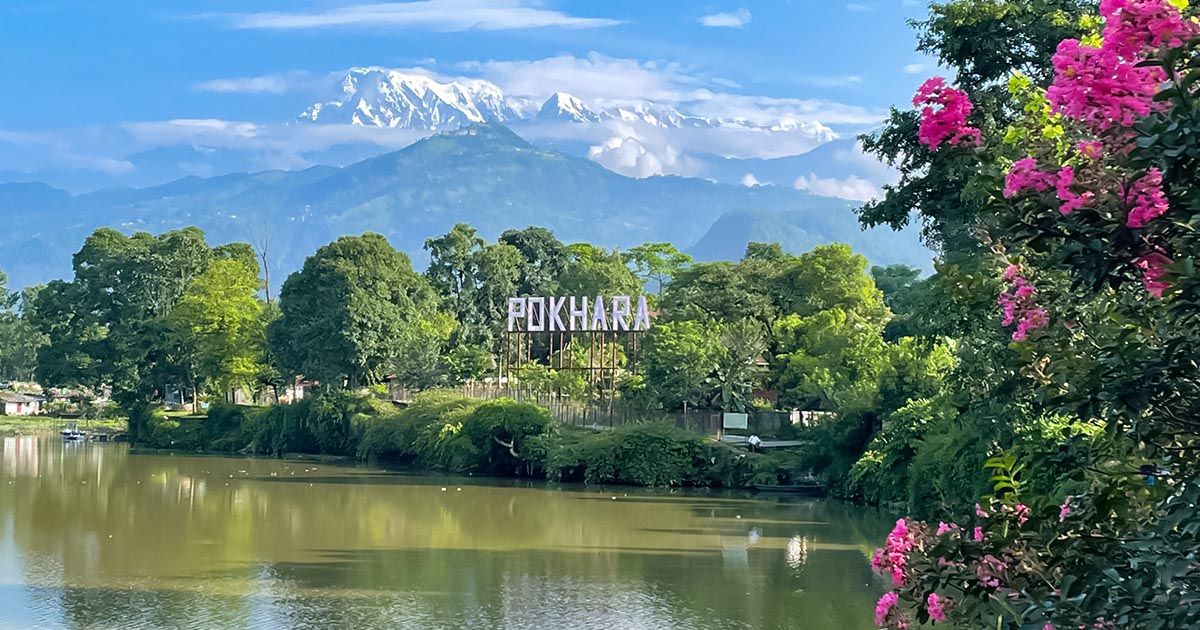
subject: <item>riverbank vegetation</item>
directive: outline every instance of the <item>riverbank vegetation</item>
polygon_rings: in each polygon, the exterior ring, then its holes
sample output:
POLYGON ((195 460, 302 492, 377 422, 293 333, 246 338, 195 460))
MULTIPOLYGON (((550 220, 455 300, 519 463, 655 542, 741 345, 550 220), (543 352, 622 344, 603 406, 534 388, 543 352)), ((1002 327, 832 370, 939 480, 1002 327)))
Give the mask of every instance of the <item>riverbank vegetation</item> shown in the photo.
MULTIPOLYGON (((901 266, 870 269, 866 259, 840 244, 826 245, 795 256, 775 245, 752 242, 739 262, 697 263, 668 243, 651 243, 622 252, 583 243, 565 245, 541 227, 508 231, 490 243, 465 224, 427 242, 431 263, 422 275, 379 234, 343 237, 318 250, 285 280, 276 300, 270 299, 260 252, 242 242, 210 247, 201 231, 189 228, 158 235, 101 229, 88 238, 74 260, 74 278, 52 283, 8 304, 8 314, 37 334, 31 369, 41 385, 105 390, 129 416, 129 436, 139 444, 190 449, 349 454, 356 450, 365 425, 352 419, 381 413, 361 406, 362 393, 391 390, 398 395, 482 383, 501 393, 567 403, 558 406, 620 414, 618 424, 659 422, 698 413, 747 412, 805 419, 778 436, 809 444, 769 473, 710 471, 723 452, 694 434, 686 441, 671 433, 661 472, 598 462, 640 457, 627 443, 667 439, 662 432, 623 428, 600 437, 563 428, 542 460, 527 464, 549 478, 660 483, 746 483, 748 479, 793 479, 801 468, 824 479, 835 494, 884 502, 895 498, 858 490, 850 473, 871 437, 911 405, 943 393, 943 374, 953 365, 952 339, 913 336, 894 326, 889 300, 901 305, 918 272, 901 266), (638 341, 580 335, 515 349, 505 331, 508 298, 515 295, 633 296, 651 302, 657 321, 638 341), (225 429, 222 401, 263 406, 237 435, 225 429), (160 409, 185 405, 201 417, 201 406, 215 405, 205 422, 162 416, 160 409), (666 456, 678 447, 699 469, 685 472, 666 456)), ((465 467, 443 452, 418 450, 397 459, 458 470, 465 467)))
POLYGON ((554 481, 661 486, 745 487, 749 485, 787 485, 802 478, 804 471, 794 456, 754 453, 661 423, 630 424, 610 429, 573 427, 555 422, 544 408, 507 399, 478 401, 450 391, 431 391, 418 395, 411 404, 401 409, 386 401, 336 391, 326 392, 295 404, 260 407, 217 403, 205 415, 169 416, 156 409, 138 421, 148 429, 140 445, 155 448, 266 455, 305 454, 336 455, 409 468, 462 474, 546 479, 554 481))

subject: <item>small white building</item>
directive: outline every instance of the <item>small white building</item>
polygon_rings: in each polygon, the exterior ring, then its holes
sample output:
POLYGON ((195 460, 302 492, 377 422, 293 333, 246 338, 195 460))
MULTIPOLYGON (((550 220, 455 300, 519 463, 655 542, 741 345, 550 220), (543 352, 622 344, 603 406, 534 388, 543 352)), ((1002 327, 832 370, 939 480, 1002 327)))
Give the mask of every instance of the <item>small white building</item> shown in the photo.
POLYGON ((43 399, 40 397, 16 393, 5 392, 0 394, 0 415, 35 415, 41 412, 41 406, 43 399))

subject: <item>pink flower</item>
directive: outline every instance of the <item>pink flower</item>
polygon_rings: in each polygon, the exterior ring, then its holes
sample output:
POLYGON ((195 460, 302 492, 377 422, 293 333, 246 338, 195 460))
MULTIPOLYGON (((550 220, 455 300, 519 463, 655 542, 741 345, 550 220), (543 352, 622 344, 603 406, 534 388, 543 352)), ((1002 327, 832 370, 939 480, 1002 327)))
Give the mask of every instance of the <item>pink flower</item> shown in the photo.
POLYGON ((877 602, 875 609, 875 622, 877 626, 884 626, 893 609, 897 604, 899 599, 898 592, 890 591, 882 596, 877 602))
POLYGON ((915 541, 904 519, 899 519, 894 528, 887 538, 885 547, 877 551, 871 562, 872 568, 878 574, 889 573, 892 579, 893 585, 897 587, 903 586, 905 582, 905 572, 908 562, 908 552, 912 550, 915 545, 915 541))
POLYGON ((1170 258, 1160 252, 1152 252, 1136 259, 1133 264, 1141 271, 1143 284, 1147 292, 1156 298, 1161 298, 1164 291, 1171 285, 1163 279, 1166 275, 1165 267, 1173 262, 1170 258))
POLYGON ((984 510, 983 510, 980 504, 976 502, 975 507, 975 512, 978 517, 982 518, 986 518, 990 515, 984 510))
POLYGON ((1127 227, 1134 228, 1142 228, 1152 220, 1164 214, 1168 209, 1168 202, 1162 188, 1162 173, 1157 167, 1148 169, 1146 174, 1131 185, 1125 196, 1126 202, 1132 205, 1126 220, 1127 227))
POLYGON ((1014 513, 1017 519, 1019 525, 1023 525, 1028 521, 1030 512, 1029 508, 1023 504, 1019 503, 1014 506, 1014 513))
POLYGON ((1066 39, 1061 42, 1052 58, 1055 74, 1053 81, 1045 93, 1055 112, 1083 123, 1096 132, 1103 132, 1114 126, 1129 127, 1161 105, 1154 103, 1152 99, 1165 75, 1159 67, 1136 67, 1136 61, 1125 60, 1111 50, 1086 46, 1073 39, 1066 39))
POLYGON ((932 150, 937 150, 944 142, 953 145, 966 143, 979 144, 981 139, 979 130, 966 124, 969 116, 973 110, 973 105, 965 92, 947 86, 941 77, 931 77, 920 86, 913 100, 913 105, 920 108, 920 121, 918 131, 918 141, 932 150))
POLYGON ((1059 522, 1062 523, 1072 514, 1072 510, 1070 506, 1071 499, 1068 495, 1060 507, 1059 522))
POLYGON ((1196 34, 1196 26, 1186 19, 1167 0, 1101 0, 1099 7, 1101 16, 1105 18, 1105 27, 1103 33, 1103 47, 1127 60, 1135 60, 1165 44, 1174 47, 1181 45, 1181 39, 1196 34))
POLYGON ((976 567, 976 575, 984 586, 990 588, 997 588, 1000 584, 1005 569, 1005 565, 1001 560, 990 554, 986 554, 979 562, 976 567))
POLYGON ((1038 192, 1044 192, 1054 186, 1055 178, 1053 174, 1044 172, 1038 170, 1036 160, 1031 157, 1026 157, 1014 162, 1006 175, 1003 194, 1006 198, 1010 198, 1024 191, 1031 190, 1038 192))
POLYGON ((1049 322, 1048 312, 1043 308, 1038 307, 1025 310, 1022 314, 1013 333, 1012 338, 1015 341, 1025 341, 1028 337, 1030 332, 1045 327, 1049 322))
POLYGON ((946 619, 946 606, 949 602, 949 600, 941 598, 935 593, 930 593, 927 598, 926 604, 931 619, 937 622, 944 622, 946 619))
POLYGON ((1076 147, 1080 154, 1089 159, 1094 160, 1098 159, 1102 154, 1102 150, 1103 146, 1101 142, 1097 141, 1081 141, 1076 144, 1076 147))
POLYGON ((1047 623, 1043 626, 1042 630, 1055 630, 1055 628, 1052 623, 1047 623))
POLYGON ((946 533, 954 532, 959 529, 957 525, 952 524, 948 524, 944 522, 940 522, 936 531, 936 535, 940 536, 946 533))
POLYGON ((1063 202, 1059 209, 1061 214, 1065 216, 1085 205, 1094 197, 1094 193, 1087 191, 1083 193, 1076 193, 1071 190, 1074 180, 1074 169, 1069 166, 1063 166, 1058 173, 1055 185, 1057 198, 1063 202))
POLYGON ((984 535, 981 527, 975 527, 973 531, 973 537, 976 542, 982 542, 984 535))

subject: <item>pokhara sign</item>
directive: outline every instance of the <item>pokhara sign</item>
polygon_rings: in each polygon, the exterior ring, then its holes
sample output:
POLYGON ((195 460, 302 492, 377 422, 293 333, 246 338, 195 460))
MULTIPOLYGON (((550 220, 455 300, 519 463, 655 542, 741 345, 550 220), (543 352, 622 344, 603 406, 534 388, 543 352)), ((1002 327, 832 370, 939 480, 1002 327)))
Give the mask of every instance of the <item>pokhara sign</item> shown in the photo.
POLYGON ((509 332, 634 332, 648 330, 652 324, 645 296, 639 296, 635 302, 628 296, 597 297, 577 296, 563 297, 514 297, 507 300, 507 328, 509 332))

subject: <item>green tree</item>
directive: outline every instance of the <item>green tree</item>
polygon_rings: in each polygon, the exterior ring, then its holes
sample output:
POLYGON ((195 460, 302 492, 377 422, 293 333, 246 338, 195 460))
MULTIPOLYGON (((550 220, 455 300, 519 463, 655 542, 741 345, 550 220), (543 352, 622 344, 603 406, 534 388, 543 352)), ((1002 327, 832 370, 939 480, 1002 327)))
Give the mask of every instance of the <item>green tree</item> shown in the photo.
POLYGON ((645 345, 641 359, 647 385, 652 394, 666 409, 677 409, 685 406, 696 407, 706 407, 712 400, 713 387, 712 376, 717 369, 723 353, 719 325, 694 321, 682 321, 657 324, 646 336, 645 345))
POLYGON ((325 385, 354 387, 380 382, 392 365, 409 328, 437 312, 437 300, 427 280, 413 271, 408 256, 395 250, 380 234, 368 233, 359 236, 343 237, 321 248, 306 260, 301 270, 290 275, 283 285, 279 300, 281 315, 268 329, 272 353, 286 371, 319 380, 325 385))
POLYGON ((116 400, 129 408, 162 393, 167 384, 182 382, 180 366, 171 360, 171 348, 167 340, 165 318, 194 279, 205 271, 214 256, 199 228, 187 228, 155 235, 140 232, 128 237, 110 228, 96 229, 73 259, 74 280, 52 282, 35 298, 30 320, 50 342, 38 352, 37 377, 45 385, 111 385, 116 400))
POLYGON ((633 267, 635 273, 645 284, 652 281, 656 283, 656 295, 661 296, 665 284, 693 261, 691 256, 676 249, 672 244, 663 242, 643 244, 629 249, 624 255, 626 262, 633 267))
MULTIPOLYGON (((1005 127, 1018 109, 1009 105, 1004 85, 1011 71, 1021 70, 1044 86, 1051 76, 1050 58, 1061 39, 1078 36, 1083 30, 1081 18, 1094 12, 1094 3, 1078 0, 960 0, 932 5, 927 19, 909 23, 918 31, 918 51, 932 56, 958 76, 976 106, 983 130, 1005 127)), ((975 236, 980 214, 986 212, 985 203, 972 181, 979 172, 977 163, 956 152, 931 152, 917 142, 918 112, 893 110, 881 130, 862 137, 865 151, 898 169, 901 179, 894 185, 885 185, 883 198, 866 203, 859 211, 864 226, 888 225, 899 229, 918 213, 927 242, 953 264, 976 259, 980 252, 975 236)))
POLYGON ((868 325, 882 327, 891 316, 884 302, 882 293, 877 289, 871 276, 866 273, 868 263, 865 257, 854 253, 847 244, 832 244, 817 247, 801 256, 772 282, 773 292, 782 312, 795 314, 804 317, 835 308, 851 313, 868 325))
POLYGON ((782 318, 777 325, 780 353, 777 357, 776 378, 781 403, 803 409, 820 409, 844 414, 873 410, 878 400, 880 382, 887 364, 881 325, 873 325, 851 310, 833 307, 804 316, 793 313, 782 318))
POLYGON ((540 227, 529 227, 522 230, 508 230, 501 234, 497 242, 515 247, 522 257, 516 291, 518 296, 549 296, 558 294, 558 279, 566 268, 569 256, 567 247, 553 235, 550 230, 540 227))
POLYGON ((4 273, 0 271, 0 379, 13 380, 30 380, 34 377, 38 349, 45 344, 45 338, 31 323, 25 311, 26 307, 33 303, 39 288, 34 287, 18 292, 9 292, 6 285, 7 279, 4 273))
POLYGON ((590 296, 636 295, 640 293, 640 283, 637 278, 627 266, 621 253, 616 250, 608 250, 585 243, 578 243, 568 246, 569 256, 567 266, 559 280, 562 290, 568 295, 590 296))
MULTIPOLYGON (((263 316, 264 306, 257 296, 262 285, 256 260, 251 252, 250 257, 235 255, 214 260, 205 272, 196 277, 167 316, 167 328, 170 339, 178 349, 190 385, 195 391, 206 390, 214 394, 227 394, 240 388, 255 388, 266 368, 266 330, 263 316)), ((234 250, 218 249, 217 254, 222 256, 234 250)))
MULTIPOLYGON (((499 327, 507 312, 507 299, 517 294, 523 271, 529 269, 529 262, 518 248, 507 243, 487 244, 470 225, 459 223, 445 235, 427 240, 425 247, 431 256, 430 266, 426 274, 435 290, 442 296, 445 305, 455 317, 457 324, 452 345, 471 344, 482 345, 495 349, 499 340, 499 327)), ((522 244, 529 245, 528 238, 513 237, 522 244)))
POLYGON ((744 412, 751 406, 753 390, 761 383, 764 371, 761 364, 767 347, 767 338, 761 325, 754 320, 744 319, 737 322, 722 324, 720 334, 720 342, 723 350, 720 354, 713 379, 717 388, 713 403, 717 408, 728 411, 744 412))

